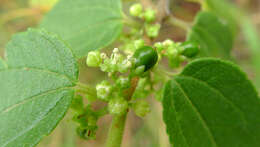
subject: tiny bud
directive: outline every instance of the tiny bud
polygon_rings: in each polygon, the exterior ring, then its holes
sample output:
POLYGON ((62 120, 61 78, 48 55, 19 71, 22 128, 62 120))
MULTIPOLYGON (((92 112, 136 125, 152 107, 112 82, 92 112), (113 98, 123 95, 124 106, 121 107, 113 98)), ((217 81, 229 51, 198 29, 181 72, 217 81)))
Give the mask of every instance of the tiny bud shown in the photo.
POLYGON ((154 38, 158 36, 160 28, 160 24, 156 24, 154 25, 147 25, 146 28, 146 32, 149 37, 154 38))
POLYGON ((146 22, 150 23, 154 21, 155 21, 156 16, 156 12, 152 9, 148 9, 144 12, 143 16, 146 22))
POLYGON ((127 88, 130 87, 130 79, 127 77, 120 77, 116 82, 119 86, 119 87, 123 88, 127 88))
POLYGON ((144 46, 145 44, 144 40, 142 39, 138 39, 140 40, 135 40, 134 43, 135 48, 138 49, 144 46))
POLYGON ((140 16, 141 12, 142 14, 143 9, 142 5, 138 3, 135 4, 130 7, 130 13, 131 15, 136 17, 140 16))
POLYGON ((110 85, 108 81, 103 81, 99 84, 97 84, 96 89, 97 93, 97 97, 102 100, 107 101, 111 92, 112 87, 110 85))
POLYGON ((123 98, 121 97, 117 97, 119 98, 115 98, 109 101, 108 106, 109 113, 115 115, 121 115, 125 114, 128 108, 128 102, 123 98))
POLYGON ((162 43, 165 49, 166 48, 167 48, 174 45, 174 42, 172 40, 168 39, 166 40, 162 43))
POLYGON ((143 100, 139 100, 141 101, 137 101, 135 104, 134 102, 133 109, 136 115, 140 117, 144 117, 151 111, 150 108, 149 104, 145 101, 143 100))
POLYGON ((118 53, 119 51, 119 49, 118 48, 114 48, 113 53, 118 53))
POLYGON ((97 67, 102 63, 102 59, 99 51, 92 51, 88 53, 86 64, 90 67, 97 67))
POLYGON ((154 47, 158 50, 156 51, 161 52, 164 48, 163 44, 160 42, 156 42, 154 45, 154 47))

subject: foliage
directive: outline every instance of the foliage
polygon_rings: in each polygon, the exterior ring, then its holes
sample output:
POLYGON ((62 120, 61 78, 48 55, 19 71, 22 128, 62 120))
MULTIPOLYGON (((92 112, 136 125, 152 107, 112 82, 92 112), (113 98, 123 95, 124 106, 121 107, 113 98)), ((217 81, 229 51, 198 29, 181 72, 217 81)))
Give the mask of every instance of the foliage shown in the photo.
POLYGON ((8 43, 6 51, 7 55, 6 63, 8 67, 1 69, 0 74, 0 95, 1 99, 0 108, 0 122, 1 126, 0 146, 34 146, 45 136, 49 134, 63 117, 68 109, 73 97, 75 82, 77 82, 78 74, 78 69, 77 64, 71 51, 59 38, 42 30, 29 30, 26 32, 15 35, 10 43, 8 43))
MULTIPOLYGON (((129 110, 133 110, 137 117, 144 118, 151 110, 147 97, 154 94, 157 100, 163 104, 163 119, 166 125, 171 144, 177 147, 215 147, 220 146, 259 147, 260 131, 258 115, 260 114, 260 103, 258 94, 244 72, 232 63, 220 59, 232 59, 231 52, 237 31, 238 17, 242 15, 242 20, 247 20, 242 25, 243 31, 255 54, 259 53, 257 49, 259 45, 255 29, 244 14, 227 2, 220 3, 214 0, 199 1, 203 10, 196 15, 193 26, 172 16, 164 16, 160 18, 159 10, 145 7, 138 2, 129 7, 129 16, 123 13, 121 0, 60 0, 44 18, 38 29, 29 29, 25 32, 16 34, 6 46, 6 57, 3 61, 0 57, 0 127, 0 147, 27 146, 35 146, 45 136, 49 135, 70 108, 74 111, 72 120, 77 124, 76 132, 80 138, 87 140, 96 139, 96 133, 99 128, 98 120, 105 115, 110 114, 113 118, 106 142, 106 147, 117 147, 121 146, 126 118, 129 110), (78 59, 86 57, 86 65, 92 68, 97 68, 107 74, 107 78, 102 80, 94 86, 79 81, 78 59), (170 22, 187 30, 187 38, 185 42, 177 42, 169 38, 159 41, 157 40, 164 22, 170 22), (111 52, 99 51, 115 42, 114 46, 119 46, 111 52), (94 109, 94 102, 101 102, 107 104, 94 109), (222 9, 227 9, 230 13, 226 15, 222 9), (219 59, 202 57, 218 57, 219 59), (163 62, 168 61, 167 67, 163 62)), ((53 4, 57 1, 51 1, 41 4, 42 1, 32 1, 38 5, 53 4)), ((256 67, 260 64, 256 55, 254 61, 256 67)))
POLYGON ((224 62, 220 60, 212 59, 199 59, 186 66, 180 75, 176 76, 173 80, 169 81, 165 88, 163 103, 164 111, 164 118, 171 141, 176 146, 219 146, 223 147, 236 146, 259 146, 259 124, 260 120, 254 116, 260 114, 260 102, 256 91, 243 72, 236 66, 228 62, 224 62))
POLYGON ((219 18, 213 14, 209 12, 200 12, 196 17, 194 26, 192 28, 188 35, 187 40, 192 41, 196 41, 200 43, 201 49, 200 55, 202 56, 206 56, 217 57, 227 58, 230 56, 230 52, 232 48, 233 41, 233 37, 231 31, 227 25, 223 24, 219 18))
POLYGON ((41 24, 40 27, 46 28, 48 31, 56 33, 60 35, 64 40, 68 42, 76 56, 78 58, 86 56, 89 51, 102 48, 109 44, 117 38, 122 29, 122 13, 120 0, 111 0, 107 1, 101 0, 60 0, 60 2, 46 15, 41 24))

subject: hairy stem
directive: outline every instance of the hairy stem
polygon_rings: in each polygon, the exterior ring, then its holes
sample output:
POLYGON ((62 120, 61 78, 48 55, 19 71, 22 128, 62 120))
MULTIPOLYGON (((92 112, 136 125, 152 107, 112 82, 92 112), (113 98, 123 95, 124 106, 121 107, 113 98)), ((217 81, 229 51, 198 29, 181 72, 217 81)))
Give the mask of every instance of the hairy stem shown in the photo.
MULTIPOLYGON (((127 113, 123 114, 125 115, 119 116, 114 116, 112 121, 110 129, 108 135, 106 145, 106 147, 120 147, 121 145, 124 132, 126 117, 127 119, 127 113)), ((125 99, 129 101, 130 101, 133 94, 135 90, 138 83, 139 79, 138 77, 133 77, 131 81, 131 87, 127 90, 125 92, 125 99)))
POLYGON ((127 26, 129 26, 135 28, 140 28, 141 26, 141 24, 140 24, 136 21, 129 17, 123 13, 122 12, 123 19, 123 23, 127 26))
POLYGON ((77 83, 76 92, 77 92, 90 95, 94 97, 96 97, 96 89, 95 88, 85 84, 81 83, 77 83))
POLYGON ((120 147, 121 145, 122 140, 124 132, 125 123, 127 115, 127 113, 121 116, 114 116, 113 120, 112 121, 108 136, 107 141, 106 147, 120 147))

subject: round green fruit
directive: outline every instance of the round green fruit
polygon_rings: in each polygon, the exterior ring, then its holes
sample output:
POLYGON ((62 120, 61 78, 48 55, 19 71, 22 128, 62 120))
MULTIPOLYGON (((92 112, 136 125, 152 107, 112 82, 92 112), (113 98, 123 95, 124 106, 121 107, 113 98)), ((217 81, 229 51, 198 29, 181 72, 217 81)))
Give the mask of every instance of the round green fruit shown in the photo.
POLYGON ((197 55, 199 51, 199 47, 198 43, 191 41, 193 42, 189 41, 185 41, 187 42, 183 42, 181 45, 182 49, 183 49, 182 51, 182 55, 187 56, 185 57, 191 58, 197 55))
POLYGON ((156 50, 149 46, 144 46, 136 50, 134 54, 134 58, 136 59, 135 64, 135 68, 139 67, 140 66, 145 66, 144 72, 145 71, 146 71, 152 68, 156 63, 158 59, 158 55, 156 50))

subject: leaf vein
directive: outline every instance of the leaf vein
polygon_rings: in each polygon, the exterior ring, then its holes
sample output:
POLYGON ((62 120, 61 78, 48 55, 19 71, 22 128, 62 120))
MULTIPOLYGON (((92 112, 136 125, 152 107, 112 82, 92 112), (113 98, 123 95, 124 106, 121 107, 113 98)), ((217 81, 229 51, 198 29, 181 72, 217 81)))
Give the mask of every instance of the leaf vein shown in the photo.
POLYGON ((188 95, 187 95, 182 87, 177 81, 173 80, 180 88, 181 92, 185 95, 184 96, 190 104, 195 112, 197 114, 201 121, 203 126, 207 131, 211 140, 215 147, 219 147, 218 146, 212 132, 208 126, 207 123, 198 110, 189 98, 188 95))

